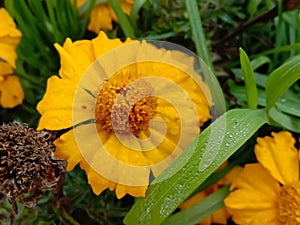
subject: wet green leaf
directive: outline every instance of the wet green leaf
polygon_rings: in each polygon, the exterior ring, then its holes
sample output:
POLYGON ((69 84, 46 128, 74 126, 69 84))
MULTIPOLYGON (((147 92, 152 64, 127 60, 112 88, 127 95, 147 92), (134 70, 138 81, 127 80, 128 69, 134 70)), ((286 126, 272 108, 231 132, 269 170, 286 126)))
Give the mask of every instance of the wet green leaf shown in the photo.
POLYGON ((267 109, 269 109, 274 106, 277 100, 284 95, 285 92, 299 79, 300 79, 300 55, 299 55, 292 58, 271 73, 268 78, 266 84, 266 93, 267 109))
POLYGON ((223 115, 202 132, 192 145, 189 146, 184 153, 151 184, 147 192, 147 196, 138 200, 124 219, 125 225, 158 225, 163 223, 167 218, 184 200, 188 198, 195 189, 201 184, 227 159, 245 143, 267 120, 266 112, 263 110, 239 109, 235 109, 229 111, 223 115))
POLYGON ((224 186, 226 187, 221 188, 207 197, 205 198, 200 202, 190 207, 171 216, 162 224, 164 225, 193 225, 204 219, 218 210, 224 207, 224 205, 223 201, 227 196, 229 193, 229 186, 224 186))

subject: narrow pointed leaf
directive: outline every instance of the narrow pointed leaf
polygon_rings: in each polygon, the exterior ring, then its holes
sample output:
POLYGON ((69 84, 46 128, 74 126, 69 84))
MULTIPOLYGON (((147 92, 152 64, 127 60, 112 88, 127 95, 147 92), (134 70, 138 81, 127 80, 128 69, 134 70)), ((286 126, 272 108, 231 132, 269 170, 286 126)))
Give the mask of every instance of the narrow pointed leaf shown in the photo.
POLYGON ((254 76, 254 73, 250 63, 250 61, 245 51, 241 48, 239 49, 240 53, 240 61, 244 78, 246 90, 247 102, 248 107, 252 109, 256 109, 257 108, 258 96, 256 84, 254 76))
POLYGON ((226 160, 246 142, 267 120, 266 110, 237 109, 228 111, 214 122, 200 134, 193 144, 189 146, 177 160, 170 166, 150 185, 145 198, 142 198, 137 201, 124 219, 125 225, 158 225, 163 223, 167 218, 184 200, 188 198, 197 187, 201 184, 226 160))
POLYGON ((185 0, 185 2, 188 14, 191 27, 193 40, 196 48, 197 54, 208 66, 211 70, 212 71, 214 71, 214 69, 207 46, 208 46, 203 28, 197 2, 196 0, 185 0))
POLYGON ((278 99, 283 96, 286 91, 299 79, 300 79, 300 55, 299 55, 292 58, 271 73, 268 78, 266 84, 266 89, 265 91, 266 93, 267 109, 271 109, 275 104, 278 99))
POLYGON ((293 116, 280 111, 274 107, 273 106, 269 112, 269 115, 272 119, 283 127, 291 131, 295 132, 300 133, 300 117, 293 116))
POLYGON ((220 209, 224 207, 224 203, 223 201, 227 196, 229 193, 229 186, 225 186, 210 195, 202 200, 202 201, 190 207, 171 216, 162 224, 165 225, 192 225, 196 224, 215 212, 220 209))

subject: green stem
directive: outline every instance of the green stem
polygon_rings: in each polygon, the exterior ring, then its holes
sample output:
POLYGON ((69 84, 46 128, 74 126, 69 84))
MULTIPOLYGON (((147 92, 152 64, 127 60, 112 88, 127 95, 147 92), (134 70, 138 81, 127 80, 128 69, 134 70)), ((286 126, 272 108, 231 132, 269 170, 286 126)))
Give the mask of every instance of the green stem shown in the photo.
POLYGON ((196 0, 185 0, 186 5, 189 17, 189 19, 191 27, 193 40, 195 44, 196 50, 199 57, 207 64, 210 69, 214 72, 213 64, 212 63, 207 46, 206 38, 204 32, 202 25, 201 18, 199 12, 198 5, 196 0))
POLYGON ((129 21, 127 17, 123 11, 121 7, 120 2, 119 0, 108 0, 108 2, 113 9, 115 13, 116 14, 120 25, 126 37, 128 37, 132 39, 136 39, 135 38, 134 30, 129 21))
POLYGON ((246 94, 248 107, 252 109, 256 109, 257 108, 258 100, 258 93, 256 85, 256 81, 255 81, 253 69, 252 69, 250 61, 245 51, 241 48, 239 49, 240 55, 240 60, 242 71, 244 78, 246 90, 246 94))
POLYGON ((40 81, 37 79, 35 79, 33 75, 29 75, 24 72, 22 72, 19 70, 15 70, 14 73, 20 77, 23 78, 28 81, 32 83, 37 85, 41 85, 40 81))
POLYGON ((63 223, 67 225, 80 225, 80 223, 78 222, 67 213, 64 208, 61 208, 59 209, 54 206, 52 206, 53 211, 54 211, 63 223))

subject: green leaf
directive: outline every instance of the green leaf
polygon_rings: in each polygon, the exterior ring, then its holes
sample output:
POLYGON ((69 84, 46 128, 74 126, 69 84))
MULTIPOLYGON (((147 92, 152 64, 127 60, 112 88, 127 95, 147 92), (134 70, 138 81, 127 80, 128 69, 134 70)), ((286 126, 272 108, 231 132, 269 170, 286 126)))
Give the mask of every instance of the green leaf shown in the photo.
POLYGON ((256 135, 252 136, 250 140, 247 141, 234 155, 235 156, 231 156, 230 160, 227 165, 223 168, 219 168, 218 170, 214 172, 190 195, 190 197, 204 190, 212 185, 216 183, 220 180, 235 167, 239 165, 242 165, 249 161, 253 154, 253 147, 256 141, 256 135))
MULTIPOLYGON (((241 104, 247 101, 245 87, 243 86, 239 86, 234 84, 230 86, 230 92, 237 98, 239 103, 241 104)), ((258 105, 264 107, 266 106, 265 94, 263 90, 259 89, 258 90, 258 105)))
MULTIPOLYGON (((267 76, 264 74, 259 73, 255 72, 254 71, 254 76, 257 86, 260 87, 265 88, 266 80, 267 80, 267 76)), ((243 73, 241 69, 239 68, 235 68, 230 70, 232 71, 232 72, 235 76, 237 78, 244 80, 243 73)))
POLYGON ((79 14, 82 16, 89 11, 90 6, 92 5, 96 5, 100 4, 107 3, 107 0, 97 0, 93 3, 92 1, 94 0, 89 0, 85 1, 80 7, 79 10, 79 14))
POLYGON ((208 46, 206 40, 205 33, 204 33, 200 15, 199 12, 198 5, 196 0, 185 0, 186 7, 188 12, 190 24, 191 27, 193 40, 195 44, 196 50, 198 55, 208 66, 211 70, 212 71, 214 71, 214 69, 209 53, 207 46, 208 46))
POLYGON ((250 61, 247 55, 243 49, 241 48, 239 49, 240 55, 240 60, 243 74, 245 82, 246 90, 247 101, 248 107, 252 109, 256 109, 257 107, 258 97, 256 84, 254 76, 254 73, 250 63, 250 61))
POLYGON ((256 14, 254 13, 257 13, 259 4, 261 3, 261 0, 250 0, 247 5, 247 10, 251 17, 252 17, 256 14))
POLYGON ((268 78, 266 84, 266 91, 265 89, 266 95, 267 109, 269 109, 274 106, 276 102, 297 80, 300 79, 300 55, 299 55, 292 58, 271 73, 268 78))
POLYGON ((270 117, 277 123, 281 125, 282 127, 294 132, 300 133, 300 117, 297 117, 286 114, 278 110, 274 107, 273 106, 269 112, 270 117))
POLYGON ((133 24, 135 28, 137 27, 137 23, 136 22, 138 18, 138 15, 139 11, 145 3, 148 0, 135 0, 133 5, 132 6, 129 19, 130 17, 131 24, 133 24))
POLYGON ((262 55, 267 55, 279 53, 284 52, 289 52, 294 50, 298 50, 299 52, 300 48, 300 43, 296 43, 296 44, 287 45, 283 46, 281 46, 268 50, 262 52, 258 54, 252 55, 252 57, 256 57, 262 55))
POLYGON ((166 39, 172 37, 173 37, 177 34, 176 33, 172 31, 170 32, 161 34, 151 35, 146 36, 142 38, 140 38, 141 40, 145 39, 146 40, 155 40, 166 39))
MULTIPOLYGON (((89 0, 83 4, 84 6, 85 13, 82 16, 83 19, 82 26, 84 29, 81 29, 81 35, 83 36, 86 31, 86 29, 88 26, 89 21, 91 13, 93 9, 96 4, 96 0, 89 0)), ((80 6, 79 13, 81 16, 80 11, 81 7, 80 6)))
POLYGON ((298 97, 297 99, 291 98, 288 96, 284 96, 283 98, 276 102, 276 105, 279 110, 285 113, 298 117, 300 117, 300 98, 298 97))
POLYGON ((124 13, 120 4, 120 1, 112 0, 107 0, 107 1, 114 11, 118 19, 120 25, 126 37, 128 37, 132 39, 136 39, 135 38, 134 30, 129 21, 128 18, 125 13, 124 13))
POLYGON ((223 201, 227 196, 229 193, 229 186, 225 186, 202 200, 202 201, 184 210, 169 217, 163 224, 164 225, 193 225, 204 219, 218 210, 224 207, 224 205, 223 201))
POLYGON ((265 56, 259 56, 257 57, 252 60, 251 61, 251 66, 253 70, 254 71, 261 66, 267 63, 268 63, 270 66, 272 62, 270 58, 265 56))
POLYGON ((267 118, 265 110, 240 109, 235 109, 229 111, 220 117, 201 133, 195 141, 183 152, 181 156, 157 178, 153 182, 148 189, 146 197, 138 200, 131 209, 123 221, 127 225, 158 225, 163 223, 166 219, 183 201, 189 197, 196 188, 200 185, 227 159, 245 143, 263 124, 267 122, 267 118))

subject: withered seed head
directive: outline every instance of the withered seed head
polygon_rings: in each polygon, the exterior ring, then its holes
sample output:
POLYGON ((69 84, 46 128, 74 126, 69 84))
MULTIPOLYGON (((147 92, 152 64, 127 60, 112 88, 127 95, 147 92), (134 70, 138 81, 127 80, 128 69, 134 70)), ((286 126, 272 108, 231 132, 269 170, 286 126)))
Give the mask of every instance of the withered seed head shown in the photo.
POLYGON ((53 139, 50 133, 45 131, 36 131, 28 126, 27 124, 21 124, 17 122, 10 122, 12 123, 0 125, 0 192, 6 195, 13 205, 17 199, 28 207, 34 207, 39 199, 42 198, 42 191, 55 189, 59 181, 63 179, 66 166, 66 161, 59 159, 54 156, 54 146, 52 143, 53 139))

